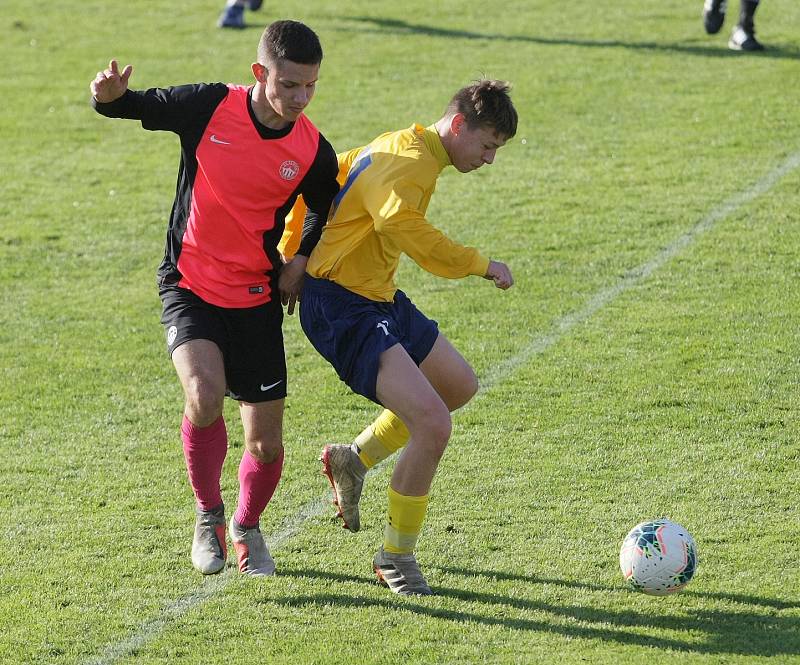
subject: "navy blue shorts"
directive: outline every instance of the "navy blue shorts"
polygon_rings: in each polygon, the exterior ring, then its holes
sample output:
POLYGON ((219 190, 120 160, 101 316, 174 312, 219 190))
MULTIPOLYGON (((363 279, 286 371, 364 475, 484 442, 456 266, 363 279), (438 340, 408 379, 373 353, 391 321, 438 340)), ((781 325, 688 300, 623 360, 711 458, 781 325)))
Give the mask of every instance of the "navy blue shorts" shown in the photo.
POLYGON ((437 323, 423 315, 403 292, 398 290, 392 303, 370 300, 328 280, 316 279, 306 275, 299 310, 302 329, 314 347, 335 369, 340 377, 354 392, 380 404, 375 392, 380 354, 399 342, 418 366, 430 352, 439 334, 437 323))
POLYGON ((208 303, 189 290, 175 286, 161 286, 160 291, 163 307, 161 320, 166 330, 167 351, 170 355, 183 343, 197 339, 206 339, 216 343, 223 355, 227 386, 226 394, 235 400, 256 403, 285 399, 287 374, 282 331, 283 310, 279 298, 252 308, 223 308, 208 303))

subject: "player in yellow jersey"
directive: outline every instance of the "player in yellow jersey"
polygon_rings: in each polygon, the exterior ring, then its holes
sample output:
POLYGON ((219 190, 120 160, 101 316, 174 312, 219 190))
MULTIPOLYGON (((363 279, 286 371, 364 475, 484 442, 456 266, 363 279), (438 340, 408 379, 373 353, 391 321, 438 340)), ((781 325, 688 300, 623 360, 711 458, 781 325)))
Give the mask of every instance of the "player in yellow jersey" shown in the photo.
POLYGON ((436 124, 409 128, 381 135, 367 146, 339 155, 341 189, 333 204, 319 243, 308 260, 300 307, 301 326, 314 347, 333 365, 342 380, 356 392, 386 408, 376 421, 349 445, 327 445, 321 458, 346 526, 353 531, 360 529, 358 504, 366 470, 404 446, 388 487, 388 514, 383 543, 372 562, 379 579, 399 594, 431 594, 430 588, 419 570, 414 553, 428 501, 428 494, 437 466, 451 435, 451 412, 467 403, 479 389, 473 369, 432 322, 395 286, 394 279, 401 254, 406 254, 425 270, 442 277, 459 278, 474 275, 491 279, 498 288, 507 289, 514 283, 508 266, 451 240, 424 217, 439 174, 450 164, 463 174, 494 162, 496 151, 516 133, 517 115, 509 96, 508 83, 484 79, 457 92, 436 124))

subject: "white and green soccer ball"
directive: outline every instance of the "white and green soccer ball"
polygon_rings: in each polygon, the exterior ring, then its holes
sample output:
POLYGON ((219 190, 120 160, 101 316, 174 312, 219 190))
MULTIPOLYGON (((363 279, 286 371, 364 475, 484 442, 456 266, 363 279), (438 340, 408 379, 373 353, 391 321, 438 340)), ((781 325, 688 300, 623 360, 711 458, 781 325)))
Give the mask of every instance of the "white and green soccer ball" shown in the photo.
POLYGON ((624 577, 632 588, 647 594, 660 596, 674 593, 683 589, 693 577, 697 566, 697 549, 693 538, 683 526, 666 519, 638 523, 624 539, 620 552, 620 566, 624 577))

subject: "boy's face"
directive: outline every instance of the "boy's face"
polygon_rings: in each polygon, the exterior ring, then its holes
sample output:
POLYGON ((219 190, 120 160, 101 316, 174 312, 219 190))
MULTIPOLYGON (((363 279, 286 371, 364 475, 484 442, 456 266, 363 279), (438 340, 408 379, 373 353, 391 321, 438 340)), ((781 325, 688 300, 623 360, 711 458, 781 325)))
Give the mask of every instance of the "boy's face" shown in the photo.
POLYGON ((506 143, 506 137, 496 135, 494 128, 486 126, 479 126, 471 130, 463 120, 459 122, 457 115, 451 128, 454 135, 451 143, 450 158, 455 168, 461 172, 465 173, 479 168, 485 164, 491 164, 494 160, 496 151, 506 143))
POLYGON ((319 72, 319 64, 301 64, 286 60, 269 61, 266 66, 262 65, 263 69, 263 81, 266 98, 275 113, 287 122, 294 122, 310 102, 314 94, 319 72))

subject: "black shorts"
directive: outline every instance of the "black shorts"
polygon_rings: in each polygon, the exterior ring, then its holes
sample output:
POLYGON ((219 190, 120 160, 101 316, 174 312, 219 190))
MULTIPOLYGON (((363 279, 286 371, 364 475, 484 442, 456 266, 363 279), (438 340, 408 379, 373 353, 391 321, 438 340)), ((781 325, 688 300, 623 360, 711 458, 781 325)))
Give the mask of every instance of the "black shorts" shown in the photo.
POLYGON ((159 292, 163 306, 161 321, 165 327, 167 348, 170 355, 183 343, 197 339, 210 340, 218 346, 223 355, 227 385, 227 395, 236 400, 257 403, 285 398, 287 375, 282 330, 283 310, 279 299, 273 299, 264 305, 248 308, 223 308, 208 303, 189 290, 175 286, 161 286, 159 292))

